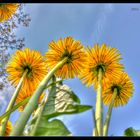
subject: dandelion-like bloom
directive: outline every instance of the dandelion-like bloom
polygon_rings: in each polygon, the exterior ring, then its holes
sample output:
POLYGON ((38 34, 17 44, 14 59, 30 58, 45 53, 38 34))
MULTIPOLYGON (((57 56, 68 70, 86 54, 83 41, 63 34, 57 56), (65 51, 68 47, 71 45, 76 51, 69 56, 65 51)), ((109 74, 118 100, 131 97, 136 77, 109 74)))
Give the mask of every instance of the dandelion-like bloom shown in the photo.
POLYGON ((66 38, 58 40, 57 42, 52 41, 49 45, 49 50, 46 54, 46 61, 49 68, 51 69, 62 60, 65 58, 68 58, 67 62, 59 69, 56 73, 57 76, 63 78, 74 78, 74 77, 79 75, 79 73, 83 67, 83 63, 85 62, 86 56, 86 55, 83 49, 83 46, 80 41, 76 41, 71 37, 66 37, 66 38))
POLYGON ((0 6, 0 22, 3 22, 11 18, 12 16, 16 11, 19 5, 20 4, 6 3, 1 3, 0 6))
POLYGON ((7 69, 6 69, 8 74, 9 74, 8 78, 12 83, 15 87, 18 84, 22 76, 26 69, 28 71, 24 80, 24 87, 27 88, 32 89, 38 85, 38 84, 44 77, 47 73, 47 70, 46 65, 44 61, 44 59, 40 52, 33 50, 28 49, 30 48, 26 48, 23 50, 17 50, 13 56, 12 56, 11 60, 8 64, 7 69))
POLYGON ((128 103, 129 98, 132 97, 133 93, 132 95, 134 89, 133 88, 133 84, 130 78, 127 73, 123 72, 116 78, 117 79, 111 80, 109 81, 104 88, 104 90, 102 95, 103 101, 105 105, 109 105, 112 99, 113 94, 115 87, 117 90, 117 95, 114 101, 114 107, 122 106, 128 103))
MULTIPOLYGON (((11 132, 13 127, 11 122, 9 121, 8 120, 5 132, 5 136, 9 136, 10 132, 11 132)), ((0 125, 0 132, 2 128, 1 127, 0 125)))
POLYGON ((89 48, 89 46, 86 50, 87 58, 86 57, 87 62, 85 63, 84 64, 84 69, 81 70, 80 78, 84 84, 86 84, 88 87, 94 84, 95 84, 95 89, 97 86, 97 82, 99 69, 103 70, 102 71, 103 87, 108 80, 118 76, 120 72, 123 68, 123 65, 119 63, 119 60, 121 60, 120 54, 118 50, 115 48, 108 47, 106 44, 104 44, 100 47, 97 43, 93 48, 89 48))
MULTIPOLYGON (((21 91, 18 96, 16 100, 16 104, 17 104, 23 101, 28 97, 31 97, 33 94, 35 90, 36 89, 32 90, 22 88, 24 89, 22 90, 21 91)), ((39 99, 38 104, 40 104, 45 95, 46 94, 42 93, 39 99)), ((24 109, 26 105, 22 106, 21 106, 18 108, 19 112, 22 112, 24 109)))

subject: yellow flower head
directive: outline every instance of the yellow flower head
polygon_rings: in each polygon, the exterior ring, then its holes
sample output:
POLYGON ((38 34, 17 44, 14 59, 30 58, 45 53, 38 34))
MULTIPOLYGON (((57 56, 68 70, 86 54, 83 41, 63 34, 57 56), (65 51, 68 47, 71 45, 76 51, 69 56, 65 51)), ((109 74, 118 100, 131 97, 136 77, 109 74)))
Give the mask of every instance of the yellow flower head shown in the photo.
MULTIPOLYGON (((20 92, 16 100, 16 104, 17 104, 21 102, 27 98, 27 97, 31 97, 34 93, 35 89, 31 90, 24 88, 26 89, 23 88, 20 92)), ((38 104, 40 104, 45 95, 45 93, 42 93, 39 99, 38 104)), ((22 106, 21 106, 18 108, 19 112, 22 112, 24 109, 26 105, 22 106)))
POLYGON ((8 79, 13 82, 11 83, 15 86, 17 86, 22 76, 26 69, 27 70, 28 70, 27 74, 24 81, 24 87, 27 88, 27 87, 32 89, 32 87, 36 87, 36 86, 44 77, 47 73, 47 70, 46 65, 44 61, 43 57, 40 52, 33 50, 28 49, 30 48, 26 48, 23 50, 17 50, 13 56, 12 56, 11 60, 8 64, 7 69, 6 68, 8 75, 9 73, 8 79))
POLYGON ((58 40, 57 42, 52 41, 49 45, 49 50, 46 54, 46 61, 49 68, 52 69, 58 63, 62 60, 67 57, 68 59, 67 61, 56 73, 57 76, 63 78, 75 78, 73 77, 78 76, 79 73, 83 67, 83 63, 84 63, 86 58, 85 54, 86 55, 83 50, 83 46, 80 41, 76 41, 71 37, 66 37, 66 38, 58 40))
POLYGON ((117 95, 114 102, 114 107, 122 106, 128 103, 129 98, 132 97, 133 94, 131 93, 134 91, 133 87, 133 83, 132 83, 130 78, 127 73, 123 72, 116 78, 117 79, 111 80, 109 81, 104 88, 103 94, 102 95, 103 101, 105 105, 109 105, 112 99, 112 97, 115 87, 117 90, 117 95))
MULTIPOLYGON (((5 134, 5 136, 9 136, 9 135, 11 132, 13 127, 11 122, 9 120, 7 123, 5 134)), ((0 132, 1 130, 1 125, 0 127, 0 132)))
POLYGON ((0 22, 3 22, 11 18, 12 16, 16 11, 19 5, 20 4, 6 3, 1 3, 0 6, 0 22))
POLYGON ((123 65, 118 63, 121 58, 119 53, 117 49, 115 48, 111 48, 104 44, 100 47, 97 43, 94 47, 90 48, 89 47, 86 49, 87 59, 86 57, 87 62, 85 63, 84 64, 84 69, 81 70, 80 78, 84 84, 86 84, 88 87, 93 85, 94 83, 95 85, 95 89, 97 86, 97 80, 98 70, 100 69, 102 70, 103 78, 103 85, 109 80, 107 79, 111 79, 117 76, 123 68, 123 65))

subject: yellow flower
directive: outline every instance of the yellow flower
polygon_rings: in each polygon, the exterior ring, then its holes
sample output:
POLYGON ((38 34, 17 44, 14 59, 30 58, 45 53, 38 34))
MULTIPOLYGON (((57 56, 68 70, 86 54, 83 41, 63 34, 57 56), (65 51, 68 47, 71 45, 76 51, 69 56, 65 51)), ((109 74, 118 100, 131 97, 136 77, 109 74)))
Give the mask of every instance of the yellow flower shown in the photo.
POLYGON ((0 6, 0 22, 3 22, 11 18, 12 16, 16 11, 19 5, 20 4, 6 3, 1 3, 0 6))
POLYGON ((14 53, 16 54, 12 56, 11 60, 8 64, 7 69, 6 69, 8 74, 9 74, 8 78, 12 83, 15 87, 18 84, 22 76, 26 69, 28 70, 27 74, 24 81, 24 87, 27 88, 27 87, 32 89, 34 87, 42 80, 47 73, 47 70, 46 65, 44 61, 43 57, 40 52, 33 50, 28 49, 30 48, 26 48, 23 50, 18 50, 14 53))
MULTIPOLYGON (((27 97, 31 97, 34 93, 35 89, 30 90, 25 88, 22 89, 24 90, 21 90, 16 100, 16 104, 20 103, 21 102, 27 98, 27 97)), ((45 93, 42 93, 39 99, 38 104, 40 104, 45 95, 45 93)), ((26 105, 22 106, 21 106, 18 108, 19 112, 22 112, 24 109, 26 105)))
MULTIPOLYGON (((9 120, 7 123, 5 134, 5 136, 9 136, 9 135, 13 128, 12 124, 9 120)), ((0 127, 0 132, 1 130, 1 125, 0 127)))
POLYGON ((94 83, 95 85, 95 89, 97 86, 97 80, 98 70, 100 69, 102 70, 103 80, 103 87, 108 80, 118 76, 120 72, 123 68, 123 65, 118 63, 121 59, 120 54, 116 48, 113 48, 109 47, 105 44, 104 44, 100 47, 97 43, 94 47, 90 48, 86 48, 87 59, 86 57, 87 62, 85 63, 84 64, 84 69, 81 70, 80 78, 84 84, 86 84, 88 87, 93 85, 94 83))
POLYGON ((122 106, 128 103, 129 98, 132 97, 133 94, 131 93, 134 91, 133 87, 133 83, 132 83, 130 78, 127 73, 123 72, 116 78, 117 79, 111 80, 109 81, 104 88, 103 94, 102 95, 103 101, 105 105, 109 105, 111 101, 113 93, 115 88, 117 88, 117 95, 114 102, 114 107, 122 106))
POLYGON ((83 50, 83 46, 80 41, 76 41, 71 37, 66 37, 66 38, 58 40, 57 42, 52 41, 49 45, 49 50, 46 54, 46 61, 49 68, 52 69, 56 64, 62 60, 67 57, 68 59, 67 61, 56 73, 57 76, 63 78, 75 78, 73 77, 78 76, 79 73, 83 67, 83 63, 85 62, 86 57, 85 57, 86 55, 83 50))

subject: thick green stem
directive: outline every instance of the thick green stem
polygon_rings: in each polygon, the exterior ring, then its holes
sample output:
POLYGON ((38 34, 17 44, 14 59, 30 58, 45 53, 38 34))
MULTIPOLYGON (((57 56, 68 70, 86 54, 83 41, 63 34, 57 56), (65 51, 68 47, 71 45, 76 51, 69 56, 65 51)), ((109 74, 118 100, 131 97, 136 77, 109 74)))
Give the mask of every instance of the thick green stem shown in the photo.
POLYGON ((42 115, 43 110, 44 108, 45 102, 42 103, 44 104, 42 104, 38 113, 39 113, 38 116, 38 117, 32 131, 30 135, 31 136, 35 136, 35 134, 37 130, 37 128, 40 122, 42 115))
MULTIPOLYGON (((33 129, 30 135, 30 136, 34 136, 35 135, 39 124, 42 116, 43 111, 48 100, 48 98, 50 93, 49 91, 48 95, 45 100, 42 104, 39 111, 38 116, 38 117, 35 124, 33 129)), ((52 83, 56 83, 56 79, 55 76, 52 76, 52 83)))
MULTIPOLYGON (((17 97, 20 91, 23 84, 25 78, 27 74, 28 70, 26 69, 23 74, 23 75, 20 80, 18 85, 17 86, 15 91, 10 101, 6 110, 6 112, 12 109, 15 103, 17 97)), ((2 122, 1 126, 2 128, 0 134, 2 136, 6 135, 5 134, 6 126, 11 113, 9 113, 2 122)))
POLYGON ((11 136, 17 136, 22 135, 22 133, 27 122, 30 117, 30 116, 37 107, 38 103, 38 100, 40 96, 44 90, 50 79, 56 71, 60 68, 67 62, 68 58, 67 57, 65 58, 56 65, 44 78, 40 83, 38 87, 37 88, 29 101, 24 110, 20 115, 17 121, 16 122, 16 123, 13 130, 10 135, 11 136))
MULTIPOLYGON (((102 102, 102 71, 101 67, 98 71, 98 79, 97 83, 98 81, 97 85, 97 89, 96 102, 95 118, 96 121, 97 129, 99 136, 102 136, 103 134, 103 122, 102 115, 103 117, 102 109, 102 105, 103 107, 102 102)), ((93 134, 94 136, 94 131, 93 134)))
MULTIPOLYGON (((0 116, 0 121, 1 121, 7 116, 11 113, 13 112, 21 106, 22 106, 26 105, 31 97, 28 97, 26 98, 22 101, 14 106, 13 107, 11 110, 7 111, 3 114, 0 116)), ((58 84, 64 80, 60 80, 58 81, 57 81, 54 83, 49 84, 45 89, 49 88, 49 87, 53 86, 53 85, 58 83, 58 84)))
POLYGON ((113 107, 115 99, 117 95, 117 88, 115 88, 113 94, 111 102, 109 106, 108 112, 107 112, 105 121, 103 129, 103 136, 107 136, 108 135, 108 131, 110 120, 113 107))
POLYGON ((95 112, 96 111, 92 110, 93 118, 94 125, 93 136, 99 136, 97 129, 97 126, 95 118, 95 112))

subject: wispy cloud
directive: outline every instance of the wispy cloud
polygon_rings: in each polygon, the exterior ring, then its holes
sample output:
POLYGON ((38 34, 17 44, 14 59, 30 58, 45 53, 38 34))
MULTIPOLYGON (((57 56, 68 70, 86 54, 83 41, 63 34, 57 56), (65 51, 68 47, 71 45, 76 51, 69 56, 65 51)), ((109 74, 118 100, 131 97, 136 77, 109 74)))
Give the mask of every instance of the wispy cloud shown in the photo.
POLYGON ((104 4, 104 5, 101 10, 100 12, 99 10, 100 13, 94 27, 93 31, 91 35, 91 38, 98 41, 100 39, 105 28, 109 17, 114 10, 114 5, 112 4, 104 4))

